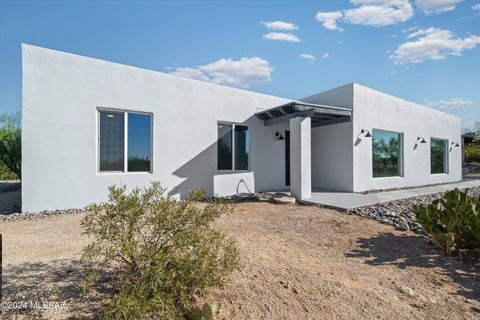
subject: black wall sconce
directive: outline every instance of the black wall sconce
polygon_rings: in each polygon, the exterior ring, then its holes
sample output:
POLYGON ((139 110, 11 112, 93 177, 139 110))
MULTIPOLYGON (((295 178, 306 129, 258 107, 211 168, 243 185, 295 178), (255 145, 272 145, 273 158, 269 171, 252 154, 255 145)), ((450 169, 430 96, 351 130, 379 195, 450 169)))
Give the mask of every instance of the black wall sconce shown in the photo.
POLYGON ((282 136, 284 135, 281 135, 278 131, 277 133, 276 131, 275 136, 278 138, 276 139, 280 141, 286 139, 282 136))
POLYGON ((423 144, 427 143, 426 142, 425 138, 421 137, 417 137, 417 142, 423 144))
POLYGON ((460 146, 458 142, 452 142, 451 146, 452 144, 452 147, 459 147, 460 146))
POLYGON ((363 135, 368 138, 372 137, 372 136, 369 130, 365 129, 361 129, 361 134, 365 134, 363 135))

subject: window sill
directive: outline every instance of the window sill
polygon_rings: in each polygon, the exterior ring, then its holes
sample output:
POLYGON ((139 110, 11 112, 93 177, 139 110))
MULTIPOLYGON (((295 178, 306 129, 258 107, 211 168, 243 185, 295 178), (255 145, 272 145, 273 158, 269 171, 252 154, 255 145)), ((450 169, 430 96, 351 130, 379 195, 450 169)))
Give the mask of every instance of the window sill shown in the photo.
POLYGON ((130 172, 116 171, 112 171, 110 172, 97 172, 97 175, 117 175, 121 174, 130 175, 143 174, 141 175, 148 174, 153 174, 153 172, 130 172))

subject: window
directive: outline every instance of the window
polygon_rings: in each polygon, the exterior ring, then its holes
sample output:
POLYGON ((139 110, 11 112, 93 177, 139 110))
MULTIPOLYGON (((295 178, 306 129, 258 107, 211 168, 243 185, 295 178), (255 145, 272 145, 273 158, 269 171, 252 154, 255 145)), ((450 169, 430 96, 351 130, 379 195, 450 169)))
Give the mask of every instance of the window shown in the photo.
POLYGON ((448 140, 436 139, 432 138, 430 141, 431 161, 431 174, 439 174, 448 172, 447 149, 448 140))
POLYGON ((141 172, 150 171, 151 165, 151 115, 128 113, 128 172, 141 172))
POLYGON ((152 116, 149 114, 145 114, 115 111, 99 110, 99 172, 151 172, 151 159, 152 152, 151 148, 152 116))
POLYGON ((249 154, 248 127, 240 125, 235 125, 235 170, 248 170, 249 164, 249 154))
POLYGON ((100 171, 124 171, 124 113, 116 112, 100 112, 100 133, 99 137, 100 147, 100 171))
POLYGON ((243 170, 249 170, 249 127, 244 125, 229 124, 223 123, 219 123, 217 129, 218 129, 217 152, 217 166, 218 170, 243 170))
POLYGON ((382 177, 388 177, 401 176, 402 140, 401 134, 399 133, 373 129, 372 132, 372 152, 373 174, 373 178, 382 177))

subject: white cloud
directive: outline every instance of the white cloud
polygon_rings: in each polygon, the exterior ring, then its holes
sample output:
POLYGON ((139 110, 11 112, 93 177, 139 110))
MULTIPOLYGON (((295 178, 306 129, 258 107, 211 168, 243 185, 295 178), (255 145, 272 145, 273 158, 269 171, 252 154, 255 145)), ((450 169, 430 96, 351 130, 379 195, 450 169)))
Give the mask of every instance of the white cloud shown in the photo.
POLYGON ((332 57, 332 54, 331 56, 328 52, 326 53, 322 56, 323 59, 327 59, 332 57))
POLYGON ((464 0, 415 0, 416 5, 424 14, 429 15, 434 14, 438 14, 454 10, 455 9, 457 4, 463 1, 464 0))
POLYGON ((427 29, 421 29, 408 35, 406 39, 418 38, 415 40, 409 41, 400 45, 390 57, 395 64, 414 63, 419 63, 428 60, 440 60, 445 59, 447 55, 461 55, 462 51, 475 48, 480 42, 480 37, 473 35, 463 38, 453 38, 454 34, 449 30, 434 28, 429 28, 427 29))
POLYGON ((272 30, 277 30, 290 31, 298 29, 298 26, 293 23, 281 21, 268 21, 266 22, 262 22, 262 23, 267 29, 272 30))
POLYGON ((266 60, 258 57, 253 57, 251 58, 242 58, 238 60, 229 59, 221 59, 209 64, 193 67, 178 67, 170 74, 206 81, 237 87, 248 88, 252 85, 256 85, 263 84, 270 81, 273 69, 266 60))
POLYGON ((316 57, 310 54, 301 54, 300 57, 307 60, 311 63, 314 63, 316 59, 316 57))
POLYGON ((411 33, 411 32, 419 29, 421 27, 415 26, 412 27, 404 29, 401 30, 402 33, 411 33))
POLYGON ((348 23, 375 26, 377 27, 395 24, 406 21, 413 16, 413 8, 408 0, 350 0, 351 3, 358 6, 357 8, 348 9, 340 11, 328 12, 317 12, 316 19, 321 22, 322 22, 324 27, 330 30, 335 30, 342 31, 343 29, 337 26, 337 21, 341 20, 348 23))
POLYGON ((413 9, 408 0, 351 0, 351 2, 361 6, 354 9, 349 9, 344 11, 344 20, 349 23, 376 26, 384 26, 406 21, 413 16, 413 9))
POLYGON ((465 100, 461 98, 453 98, 449 100, 445 100, 431 101, 425 98, 424 102, 427 106, 440 110, 450 110, 461 109, 473 106, 475 104, 471 101, 465 100))
POLYGON ((343 16, 342 12, 338 11, 334 11, 336 12, 317 12, 316 17, 315 15, 316 20, 323 23, 323 25, 326 29, 333 30, 343 31, 343 29, 338 27, 336 24, 337 20, 343 17, 343 16))
POLYGON ((477 4, 473 6, 472 7, 473 10, 476 11, 477 14, 480 14, 480 3, 477 4))
POLYGON ((264 39, 269 40, 283 41, 292 42, 299 42, 302 40, 295 35, 290 33, 274 32, 270 32, 272 33, 265 34, 263 37, 264 39))

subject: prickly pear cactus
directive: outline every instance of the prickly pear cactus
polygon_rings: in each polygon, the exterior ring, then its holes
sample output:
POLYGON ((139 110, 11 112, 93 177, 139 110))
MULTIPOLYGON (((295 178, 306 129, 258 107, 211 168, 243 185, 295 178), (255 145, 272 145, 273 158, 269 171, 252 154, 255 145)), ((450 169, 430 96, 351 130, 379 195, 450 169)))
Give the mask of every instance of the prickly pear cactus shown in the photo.
POLYGON ((480 252, 480 196, 474 197, 468 195, 468 190, 462 191, 456 189, 446 193, 443 197, 434 201, 429 206, 414 206, 414 211, 416 215, 417 221, 430 236, 434 243, 448 254, 456 254, 460 252, 467 251, 477 256, 480 252))

